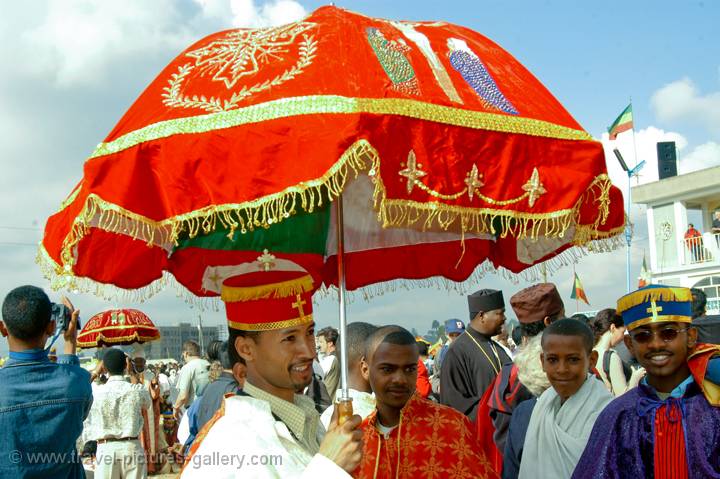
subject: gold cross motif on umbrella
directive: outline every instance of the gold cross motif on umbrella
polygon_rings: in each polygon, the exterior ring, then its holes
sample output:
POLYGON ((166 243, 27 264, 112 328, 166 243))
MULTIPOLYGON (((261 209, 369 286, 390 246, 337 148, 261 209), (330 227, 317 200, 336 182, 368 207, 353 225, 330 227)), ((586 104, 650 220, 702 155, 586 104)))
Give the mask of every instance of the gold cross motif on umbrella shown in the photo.
POLYGON ((536 201, 539 197, 547 192, 544 186, 540 180, 539 173, 536 167, 534 169, 531 177, 528 181, 522 188, 528 194, 528 198, 529 206, 533 207, 536 201))
POLYGON ((260 267, 266 272, 270 271, 271 269, 275 267, 275 261, 276 257, 269 253, 268 249, 264 249, 262 255, 257 258, 257 262, 260 263, 260 267))
POLYGON ((399 174, 400 175, 407 178, 407 191, 409 195, 411 193, 416 182, 421 178, 428 174, 420 169, 422 165, 417 165, 416 156, 413 150, 410 150, 407 163, 406 168, 400 171, 399 174))
POLYGON ((467 186, 469 198, 471 202, 474 198, 475 190, 480 188, 485 185, 481 180, 483 175, 479 173, 476 165, 474 165, 464 181, 467 186))
POLYGON ((305 314, 303 309, 303 305, 305 305, 307 301, 302 300, 302 298, 300 294, 296 294, 297 301, 293 303, 292 302, 292 307, 296 309, 298 309, 300 319, 304 319, 305 318, 305 314))
POLYGON ((658 307, 656 303, 657 302, 653 300, 652 302, 651 300, 651 307, 646 310, 647 313, 652 313, 653 316, 653 320, 657 321, 658 317, 658 313, 663 311, 663 307, 658 307))

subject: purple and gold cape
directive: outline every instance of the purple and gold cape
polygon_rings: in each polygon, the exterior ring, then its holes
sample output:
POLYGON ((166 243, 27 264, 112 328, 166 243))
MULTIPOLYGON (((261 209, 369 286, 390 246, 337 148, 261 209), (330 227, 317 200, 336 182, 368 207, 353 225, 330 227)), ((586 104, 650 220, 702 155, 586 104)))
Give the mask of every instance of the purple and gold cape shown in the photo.
POLYGON ((683 396, 678 399, 660 400, 652 388, 644 384, 627 392, 610 403, 597 419, 586 448, 573 474, 573 479, 646 478, 654 477, 655 416, 661 406, 666 405, 668 410, 671 400, 680 405, 685 440, 688 477, 700 479, 720 478, 720 407, 711 406, 695 379, 687 388, 683 396))

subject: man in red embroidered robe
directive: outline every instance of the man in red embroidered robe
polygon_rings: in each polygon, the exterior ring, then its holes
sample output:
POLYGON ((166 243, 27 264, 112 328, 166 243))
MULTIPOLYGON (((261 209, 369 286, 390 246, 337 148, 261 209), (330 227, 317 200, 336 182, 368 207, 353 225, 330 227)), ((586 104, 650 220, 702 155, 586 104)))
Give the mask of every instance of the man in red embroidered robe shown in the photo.
POLYGON ((357 478, 414 478, 441 478, 445 479, 494 478, 496 474, 477 444, 475 433, 468 418, 451 408, 421 398, 415 392, 417 374, 418 350, 414 337, 406 330, 397 326, 388 326, 380 329, 368 338, 363 373, 367 377, 376 396, 377 408, 363 422, 363 459, 352 475, 357 478))

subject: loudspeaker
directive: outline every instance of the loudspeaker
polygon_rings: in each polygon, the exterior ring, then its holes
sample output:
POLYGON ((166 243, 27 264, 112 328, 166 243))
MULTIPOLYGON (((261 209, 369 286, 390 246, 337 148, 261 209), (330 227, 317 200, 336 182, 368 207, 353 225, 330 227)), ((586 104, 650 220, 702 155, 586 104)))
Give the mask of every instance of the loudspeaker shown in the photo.
POLYGON ((659 178, 660 180, 671 177, 677 176, 677 162, 675 142, 658 142, 657 145, 658 169, 659 178))

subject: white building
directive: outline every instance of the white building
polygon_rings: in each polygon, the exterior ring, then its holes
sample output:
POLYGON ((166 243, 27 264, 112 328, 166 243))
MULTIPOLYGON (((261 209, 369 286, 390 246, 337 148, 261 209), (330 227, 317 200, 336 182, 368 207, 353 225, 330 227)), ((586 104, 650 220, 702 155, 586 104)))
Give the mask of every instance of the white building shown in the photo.
POLYGON ((720 209, 720 166, 664 179, 632 188, 633 203, 646 205, 649 242, 650 264, 652 282, 672 286, 695 287, 704 290, 708 299, 708 314, 720 314, 720 229, 713 230, 713 216, 715 211, 720 209), (687 233, 689 224, 701 233, 701 237, 691 239, 687 233))

